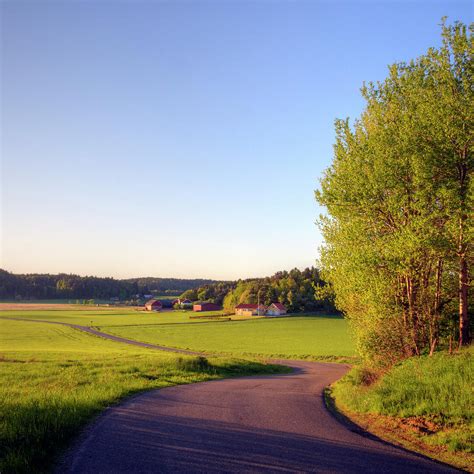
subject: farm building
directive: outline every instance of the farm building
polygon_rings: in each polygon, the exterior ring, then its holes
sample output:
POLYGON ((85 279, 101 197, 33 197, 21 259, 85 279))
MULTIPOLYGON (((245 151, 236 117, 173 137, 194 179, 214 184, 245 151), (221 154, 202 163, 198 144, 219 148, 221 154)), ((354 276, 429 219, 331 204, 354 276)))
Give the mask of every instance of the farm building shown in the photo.
POLYGON ((193 306, 193 311, 197 312, 208 311, 215 311, 223 309, 219 305, 212 303, 195 303, 193 306))
POLYGON ((235 307, 235 314, 238 315, 244 316, 261 315, 265 315, 267 309, 264 305, 250 304, 240 304, 235 307))
POLYGON ((150 311, 161 311, 161 310, 163 306, 160 300, 152 299, 145 303, 145 310, 150 311))
POLYGON ((279 303, 273 303, 268 306, 266 314, 270 316, 277 316, 282 315, 287 313, 287 309, 286 308, 283 304, 279 303))
POLYGON ((174 306, 178 306, 181 308, 188 308, 192 307, 193 304, 191 300, 178 298, 178 299, 173 300, 173 308, 174 306))

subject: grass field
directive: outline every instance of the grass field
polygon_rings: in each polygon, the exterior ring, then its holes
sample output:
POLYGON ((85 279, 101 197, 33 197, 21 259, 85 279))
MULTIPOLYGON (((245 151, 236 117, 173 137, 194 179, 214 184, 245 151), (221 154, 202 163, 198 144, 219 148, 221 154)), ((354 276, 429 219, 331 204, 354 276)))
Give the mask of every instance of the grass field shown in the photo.
MULTIPOLYGON (((353 357, 355 353, 354 345, 348 331, 347 323, 342 317, 325 315, 277 318, 259 318, 235 321, 205 321, 189 318, 193 313, 177 311, 155 313, 124 309, 100 309, 93 311, 89 310, 3 311, 0 316, 16 317, 57 321, 96 327, 102 331, 123 337, 151 343, 206 352, 242 356, 257 356, 281 358, 297 358, 332 359, 353 357)), ((206 314, 220 314, 220 312, 210 312, 206 314)))
MULTIPOLYGON (((84 424, 105 408, 127 396, 139 391, 236 375, 279 372, 286 369, 276 366, 269 366, 256 362, 224 358, 179 357, 168 353, 138 348, 102 339, 65 326, 0 319, 0 473, 47 472, 55 458, 84 424)), ((79 312, 51 312, 45 314, 40 311, 24 312, 15 311, 15 316, 41 319, 45 317, 71 319, 79 323, 85 323, 85 315, 80 316, 79 312)), ((120 315, 106 314, 110 324, 123 319, 120 315)))
POLYGON ((346 320, 333 316, 305 316, 297 317, 218 322, 205 322, 189 324, 138 325, 120 325, 102 326, 102 330, 124 337, 152 343, 158 343, 173 347, 243 356, 254 355, 279 358, 320 358, 349 357, 354 355, 354 347, 348 333, 346 320))
MULTIPOLYGON (((23 310, 12 310, 0 311, 0 317, 6 317, 34 319, 59 322, 63 322, 87 326, 104 327, 130 325, 147 325, 177 323, 187 323, 198 322, 189 318, 188 316, 198 314, 193 312, 179 311, 147 312, 137 308, 119 308, 95 307, 85 308, 78 306, 68 308, 23 310)), ((205 313, 212 315, 223 314, 219 311, 205 313)))
POLYGON ((329 316, 313 316, 235 321, 204 321, 189 318, 193 313, 179 311, 152 313, 125 308, 67 308, 26 310, 21 306, 19 310, 0 311, 0 472, 39 472, 48 470, 55 458, 84 424, 106 407, 131 394, 144 390, 237 375, 279 372, 287 369, 241 358, 256 356, 290 358, 332 358, 353 356, 354 348, 343 319, 329 316), (1 317, 19 318, 63 322, 96 327, 102 331, 142 341, 214 353, 215 357, 205 358, 183 356, 131 346, 102 339, 65 326, 30 321, 8 320, 1 317))
POLYGON ((474 468, 474 406, 473 402, 474 370, 474 348, 470 347, 460 352, 451 355, 445 352, 436 353, 433 357, 414 357, 400 363, 379 379, 371 383, 371 379, 366 370, 355 368, 333 386, 332 393, 338 407, 350 415, 356 415, 355 421, 360 421, 377 434, 385 435, 391 430, 395 432, 398 440, 404 440, 411 449, 421 447, 421 451, 468 470, 474 468))

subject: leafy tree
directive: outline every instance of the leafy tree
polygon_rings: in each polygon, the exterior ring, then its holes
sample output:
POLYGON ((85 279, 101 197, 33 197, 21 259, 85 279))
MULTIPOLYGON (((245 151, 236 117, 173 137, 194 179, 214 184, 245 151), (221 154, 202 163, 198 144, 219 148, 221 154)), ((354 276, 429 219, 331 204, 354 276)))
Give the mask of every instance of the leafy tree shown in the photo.
POLYGON ((348 120, 337 120, 333 164, 327 171, 316 194, 318 201, 327 207, 329 215, 319 220, 326 243, 321 258, 323 275, 332 285, 336 293, 336 304, 349 317, 357 337, 360 351, 367 359, 383 364, 426 350, 433 351, 443 335, 440 330, 448 326, 441 323, 452 319, 452 301, 457 298, 459 303, 459 345, 466 344, 470 340, 468 319, 469 265, 472 261, 473 213, 473 61, 472 27, 458 23, 442 27, 443 44, 415 60, 390 66, 387 80, 361 88, 367 105, 359 120, 351 127, 348 120), (457 265, 458 281, 452 279, 457 265))

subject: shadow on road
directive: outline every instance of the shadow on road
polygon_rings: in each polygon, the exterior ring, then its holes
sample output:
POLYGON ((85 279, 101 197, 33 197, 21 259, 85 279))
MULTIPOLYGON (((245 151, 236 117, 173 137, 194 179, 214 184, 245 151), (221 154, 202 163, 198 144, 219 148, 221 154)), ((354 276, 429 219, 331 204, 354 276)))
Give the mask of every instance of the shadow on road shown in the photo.
POLYGON ((291 433, 245 427, 238 424, 222 423, 208 420, 184 418, 179 416, 161 416, 155 421, 132 408, 124 408, 117 412, 113 430, 91 441, 82 455, 67 472, 98 472, 241 472, 326 472, 349 473, 419 473, 456 472, 444 466, 426 462, 423 458, 405 455, 399 451, 392 452, 382 445, 339 442, 329 439, 303 436, 291 433), (125 422, 119 421, 122 416, 125 422))

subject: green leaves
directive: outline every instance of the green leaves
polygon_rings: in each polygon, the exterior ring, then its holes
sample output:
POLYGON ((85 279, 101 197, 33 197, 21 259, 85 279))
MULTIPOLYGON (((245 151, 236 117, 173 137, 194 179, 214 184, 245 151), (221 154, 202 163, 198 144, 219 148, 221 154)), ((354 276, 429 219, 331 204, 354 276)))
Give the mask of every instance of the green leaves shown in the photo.
MULTIPOLYGON (((388 354, 397 357, 418 353, 437 344, 440 338, 439 329, 441 319, 453 317, 443 309, 466 285, 468 275, 467 262, 472 261, 473 217, 473 118, 474 112, 472 26, 456 23, 442 28, 443 43, 441 48, 428 50, 427 54, 410 62, 391 65, 385 82, 364 84, 361 91, 367 106, 352 128, 347 119, 335 121, 336 139, 333 162, 321 181, 321 188, 316 193, 316 199, 327 208, 330 218, 320 220, 320 224, 326 243, 322 251, 323 278, 331 282, 336 292, 336 303, 352 321, 362 355, 373 362, 386 363, 388 354), (458 268, 467 268, 457 283, 450 277, 458 268), (439 275, 440 267, 447 276, 439 275)), ((460 317, 467 319, 467 290, 463 313, 460 317)))

